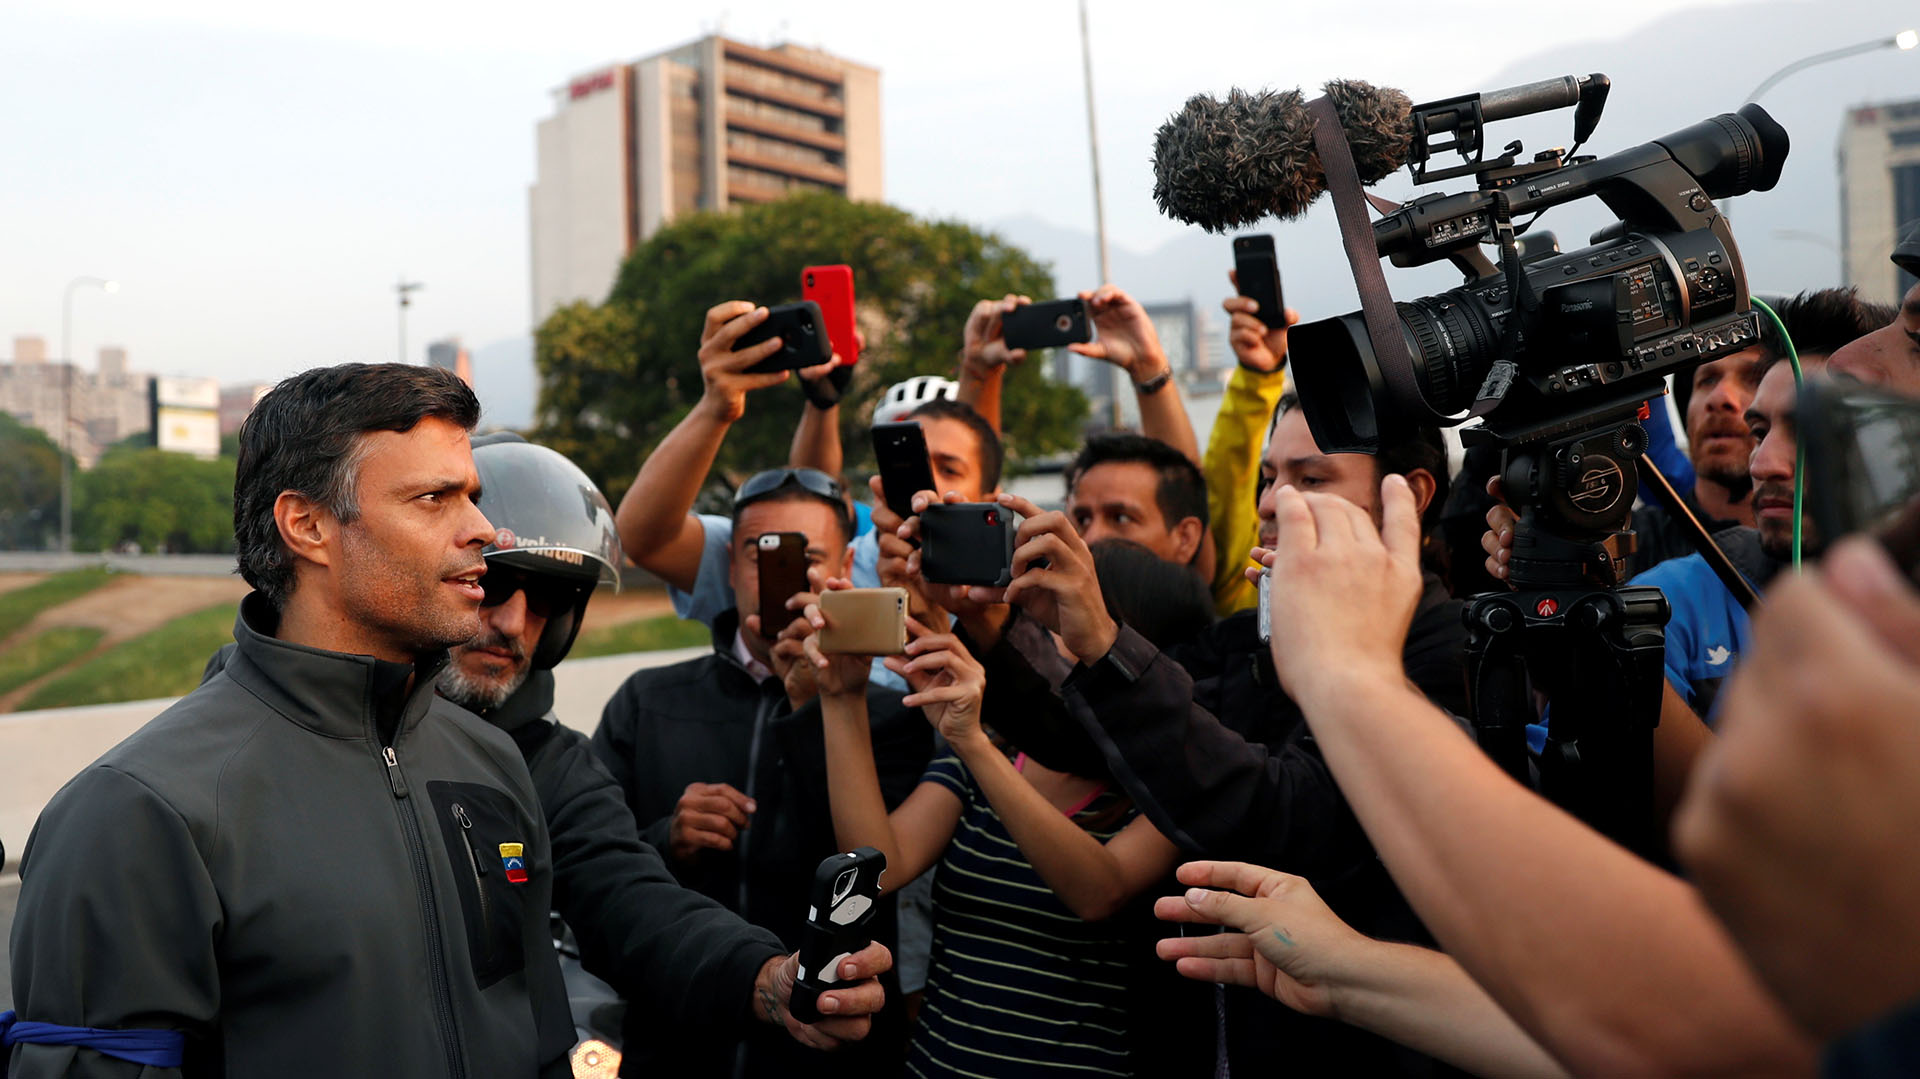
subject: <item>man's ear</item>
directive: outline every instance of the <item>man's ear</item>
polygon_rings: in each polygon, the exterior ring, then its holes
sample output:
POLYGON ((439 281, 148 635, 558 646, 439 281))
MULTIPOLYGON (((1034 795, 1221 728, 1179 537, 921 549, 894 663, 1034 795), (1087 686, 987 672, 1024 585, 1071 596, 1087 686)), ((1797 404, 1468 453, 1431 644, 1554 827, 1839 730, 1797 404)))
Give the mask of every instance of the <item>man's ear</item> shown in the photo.
POLYGON ((331 566, 331 547, 338 534, 339 520, 323 505, 298 492, 282 491, 274 503, 274 519, 281 538, 296 559, 311 562, 321 566, 331 566))
POLYGON ((1437 490, 1437 481, 1429 471, 1424 469, 1414 469, 1404 475, 1416 502, 1416 515, 1424 519, 1425 513, 1433 499, 1437 490))
POLYGON ((1178 564, 1183 565, 1191 564, 1197 555, 1206 537, 1206 528, 1198 517, 1189 516, 1181 520, 1172 530, 1178 564))

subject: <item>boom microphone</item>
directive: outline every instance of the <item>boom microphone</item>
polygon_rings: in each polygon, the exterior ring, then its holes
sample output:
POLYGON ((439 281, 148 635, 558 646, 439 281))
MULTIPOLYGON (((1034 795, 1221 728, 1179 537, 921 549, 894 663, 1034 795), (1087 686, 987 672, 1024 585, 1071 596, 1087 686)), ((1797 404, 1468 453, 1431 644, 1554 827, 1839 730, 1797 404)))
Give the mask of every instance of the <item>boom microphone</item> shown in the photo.
MULTIPOLYGON (((1299 90, 1247 92, 1234 88, 1225 101, 1197 94, 1163 124, 1156 135, 1154 199, 1164 214, 1215 233, 1250 225, 1271 214, 1284 218, 1299 217, 1325 189, 1325 177, 1313 141, 1314 121, 1299 90)), ((1411 101, 1404 92, 1355 80, 1335 80, 1324 85, 1347 136, 1362 182, 1373 184, 1407 163, 1412 140, 1411 101)))

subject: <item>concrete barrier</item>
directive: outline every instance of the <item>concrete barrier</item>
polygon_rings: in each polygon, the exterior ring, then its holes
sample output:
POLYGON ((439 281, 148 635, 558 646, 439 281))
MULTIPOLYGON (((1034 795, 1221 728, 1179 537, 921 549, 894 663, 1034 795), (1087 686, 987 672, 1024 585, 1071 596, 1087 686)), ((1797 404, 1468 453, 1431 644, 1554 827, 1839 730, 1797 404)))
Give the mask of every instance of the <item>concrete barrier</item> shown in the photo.
MULTIPOLYGON (((115 704, 6 714, 0 714, 0 838, 7 850, 6 878, 10 878, 35 820, 50 798, 78 772, 173 703, 171 698, 115 704)), ((589 735, 597 725, 604 704, 623 681, 636 670, 675 663, 705 654, 710 648, 700 647, 570 660, 556 668, 556 715, 568 725, 589 735)))

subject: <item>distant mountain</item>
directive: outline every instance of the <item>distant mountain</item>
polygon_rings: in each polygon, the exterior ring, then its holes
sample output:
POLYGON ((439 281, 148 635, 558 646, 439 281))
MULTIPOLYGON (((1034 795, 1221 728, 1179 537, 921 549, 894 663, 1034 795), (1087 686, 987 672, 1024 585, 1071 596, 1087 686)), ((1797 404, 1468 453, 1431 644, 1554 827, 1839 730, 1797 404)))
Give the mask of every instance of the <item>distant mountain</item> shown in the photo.
MULTIPOLYGON (((1655 139, 1721 112, 1733 111, 1768 74, 1811 53, 1892 35, 1907 26, 1884 0, 1838 0, 1816 4, 1772 2, 1688 11, 1637 30, 1631 37, 1560 48, 1516 59, 1477 86, 1404 87, 1418 99, 1519 84, 1562 74, 1606 73, 1613 87, 1603 121, 1584 152, 1604 155, 1655 139)), ((1840 208, 1835 151, 1845 110, 1860 104, 1920 98, 1920 53, 1888 49, 1814 67, 1786 78, 1760 101, 1793 139, 1786 169, 1776 190, 1735 198, 1727 210, 1754 290, 1785 293, 1840 284, 1840 208)), ((1213 363, 1230 362, 1219 300, 1229 293, 1225 273, 1232 265, 1230 238, 1189 227, 1148 254, 1116 246, 1110 252, 1114 280, 1144 301, 1194 299, 1209 322, 1213 363)), ((1247 232, 1271 232, 1277 240, 1286 301, 1310 320, 1352 310, 1358 305, 1329 202, 1324 199, 1301 220, 1265 222, 1247 232)), ((1088 232, 1017 215, 986 226, 1052 266, 1056 285, 1064 295, 1097 280, 1097 240, 1088 232)), ((1488 140, 1495 149, 1520 138, 1527 154, 1570 141, 1571 109, 1493 125, 1488 140)), ((1540 227, 1557 233, 1562 250, 1584 247, 1590 234, 1614 218, 1595 198, 1553 208, 1540 227)), ((1442 264, 1411 271, 1388 268, 1388 285, 1399 300, 1430 294, 1459 284, 1459 277, 1442 264)), ((1465 190, 1464 180, 1414 190, 1404 171, 1379 186, 1378 193, 1400 201, 1425 192, 1465 190)))
POLYGON ((515 336, 475 348, 471 355, 475 392, 482 405, 481 429, 513 428, 522 430, 532 424, 538 385, 533 359, 533 342, 530 336, 515 336))

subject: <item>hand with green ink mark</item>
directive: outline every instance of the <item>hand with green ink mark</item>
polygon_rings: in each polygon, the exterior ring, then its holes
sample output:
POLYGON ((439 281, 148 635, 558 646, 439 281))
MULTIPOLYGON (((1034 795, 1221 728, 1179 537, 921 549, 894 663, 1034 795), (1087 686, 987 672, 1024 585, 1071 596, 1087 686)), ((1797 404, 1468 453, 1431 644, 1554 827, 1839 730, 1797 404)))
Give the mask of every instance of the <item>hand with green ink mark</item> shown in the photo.
POLYGON ((1166 921, 1219 925, 1238 932, 1160 940, 1157 950, 1161 958, 1175 960, 1178 972, 1188 978, 1254 987, 1297 1011, 1316 1016, 1338 1017, 1338 990, 1348 973, 1356 970, 1379 943, 1353 930, 1328 908, 1304 878, 1245 863, 1200 861, 1179 866, 1176 879, 1190 887, 1185 895, 1158 899, 1154 914, 1166 921))

